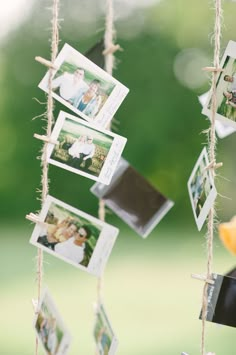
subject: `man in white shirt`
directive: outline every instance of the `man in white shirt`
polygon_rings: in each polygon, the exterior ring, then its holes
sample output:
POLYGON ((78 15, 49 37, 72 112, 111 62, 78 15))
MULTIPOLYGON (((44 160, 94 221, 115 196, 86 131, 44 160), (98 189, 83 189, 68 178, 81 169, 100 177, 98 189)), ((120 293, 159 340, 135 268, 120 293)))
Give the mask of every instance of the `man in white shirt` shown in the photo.
POLYGON ((65 72, 60 76, 53 80, 52 85, 52 90, 59 89, 59 95, 64 99, 69 102, 76 94, 80 89, 87 90, 89 86, 85 83, 84 78, 84 69, 80 68, 79 68, 75 70, 73 74, 71 73, 65 72))
POLYGON ((78 169, 89 171, 89 168, 92 164, 92 157, 94 156, 96 148, 94 144, 93 143, 93 139, 91 136, 87 136, 87 140, 80 144, 79 149, 79 153, 77 156, 75 153, 72 160, 71 158, 70 165, 78 169), (84 167, 81 167, 81 164, 84 162, 82 161, 86 162, 84 163, 84 167))
POLYGON ((89 239, 91 235, 91 231, 86 225, 80 227, 73 237, 69 238, 67 241, 56 244, 55 249, 54 249, 56 253, 78 264, 82 262, 84 258, 84 256, 85 242, 89 239))

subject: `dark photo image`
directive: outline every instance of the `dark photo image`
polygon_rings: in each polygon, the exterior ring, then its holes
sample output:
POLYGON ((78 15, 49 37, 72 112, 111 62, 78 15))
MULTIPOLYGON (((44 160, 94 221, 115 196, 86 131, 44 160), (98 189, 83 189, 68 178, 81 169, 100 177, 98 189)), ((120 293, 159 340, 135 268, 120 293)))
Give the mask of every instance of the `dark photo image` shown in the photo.
POLYGON ((109 186, 103 188, 101 184, 95 184, 91 191, 98 197, 104 199, 107 206, 110 208, 123 220, 139 234, 145 238, 173 205, 173 202, 169 200, 161 193, 157 190, 126 161, 121 159, 115 174, 109 186))
POLYGON ((224 276, 216 274, 213 274, 213 278, 215 281, 214 285, 208 285, 208 299, 207 320, 211 322, 233 327, 236 327, 236 279, 232 277, 224 276))

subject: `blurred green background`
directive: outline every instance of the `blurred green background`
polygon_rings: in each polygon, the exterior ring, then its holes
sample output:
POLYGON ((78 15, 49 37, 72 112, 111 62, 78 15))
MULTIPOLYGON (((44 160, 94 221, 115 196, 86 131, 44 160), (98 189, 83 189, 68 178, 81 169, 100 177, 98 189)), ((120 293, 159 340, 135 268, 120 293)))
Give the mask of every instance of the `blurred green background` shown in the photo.
MULTIPOLYGON (((123 155, 133 166, 164 194, 175 201, 175 205, 145 241, 140 238, 115 216, 108 216, 108 221, 120 227, 120 233, 105 272, 105 304, 120 342, 118 354, 130 355, 173 355, 185 351, 192 355, 200 353, 200 341, 201 323, 197 318, 200 310, 202 283, 190 279, 190 272, 205 272, 205 230, 197 232, 187 192, 187 180, 201 150, 207 139, 201 132, 208 127, 208 122, 202 114, 197 97, 209 89, 209 77, 201 71, 202 66, 212 65, 213 47, 211 41, 214 20, 213 1, 173 0, 114 0, 117 35, 117 41, 125 50, 116 54, 118 67, 114 71, 114 77, 130 88, 130 92, 118 111, 116 115, 118 133, 129 139, 123 155)), ((43 143, 33 138, 34 133, 44 134, 42 118, 31 119, 45 112, 45 105, 37 102, 46 103, 46 95, 36 87, 47 69, 33 60, 36 55, 50 59, 50 11, 51 1, 14 0, 1 6, 0 65, 0 210, 1 228, 1 311, 0 354, 34 354, 34 335, 31 324, 32 315, 31 298, 36 296, 35 263, 36 249, 28 244, 33 227, 25 218, 26 214, 40 209, 40 194, 36 191, 40 186, 40 160, 36 159, 43 143)), ((92 334, 93 321, 92 304, 96 297, 96 279, 50 256, 45 255, 45 280, 74 338, 71 354, 94 354, 92 334)), ((66 42, 83 53, 102 38, 104 30, 104 0, 61 0, 60 49, 66 42)), ((220 193, 217 200, 218 220, 229 220, 235 213, 236 182, 235 147, 235 133, 217 142, 217 161, 223 161, 224 165, 218 172, 217 187, 220 193)), ((97 215, 97 199, 89 193, 92 181, 50 165, 50 194, 92 215, 97 215)), ((207 349, 225 355, 236 354, 232 336, 235 329, 208 324, 208 340, 207 349)), ((224 12, 224 25, 222 29, 222 55, 229 39, 234 40, 236 2, 225 0, 223 4, 224 12)), ((219 241, 216 232, 214 272, 225 273, 234 266, 234 258, 226 252, 219 241)), ((55 118, 61 109, 69 111, 57 101, 55 107, 55 118)))

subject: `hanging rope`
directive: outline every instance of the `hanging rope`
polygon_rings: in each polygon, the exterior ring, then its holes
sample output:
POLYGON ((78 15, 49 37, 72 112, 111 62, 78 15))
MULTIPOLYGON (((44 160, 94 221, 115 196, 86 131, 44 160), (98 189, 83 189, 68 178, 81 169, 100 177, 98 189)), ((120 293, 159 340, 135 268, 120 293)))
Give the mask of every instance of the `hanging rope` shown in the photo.
MULTIPOLYGON (((59 21, 58 17, 59 11, 59 0, 53 0, 52 11, 52 26, 51 49, 51 62, 54 63, 58 52, 59 34, 59 21)), ((49 190, 48 166, 47 159, 47 147, 49 143, 45 142, 42 149, 42 154, 41 165, 42 169, 41 184, 41 204, 43 205, 49 190)), ((53 71, 51 67, 49 70, 48 90, 47 105, 47 109, 45 115, 47 121, 46 132, 47 137, 50 137, 54 120, 53 115, 53 108, 52 85, 53 71)), ((37 298, 39 303, 41 295, 42 282, 43 272, 43 251, 38 247, 37 260, 37 298)), ((38 355, 38 340, 36 337, 36 345, 35 354, 38 355)))
MULTIPOLYGON (((114 63, 114 51, 120 48, 118 47, 120 46, 115 46, 113 41, 114 41, 115 32, 114 27, 114 17, 113 0, 106 0, 106 18, 105 25, 104 46, 105 48, 103 53, 105 58, 105 68, 104 68, 108 73, 108 74, 112 75, 113 71, 114 63)), ((104 222, 106 217, 104 200, 100 199, 99 201, 99 205, 98 216, 100 220, 104 222)), ((98 298, 98 304, 102 303, 101 302, 102 296, 102 279, 103 281, 102 275, 98 280, 97 290, 98 298)), ((107 128, 110 130, 110 124, 107 128)))
MULTIPOLYGON (((215 131, 215 118, 217 110, 217 99, 216 90, 217 78, 220 67, 219 68, 220 49, 221 29, 222 9, 221 4, 221 0, 215 0, 215 12, 214 41, 214 67, 212 71, 212 80, 211 91, 212 95, 211 106, 211 125, 208 132, 208 151, 209 161, 213 163, 213 167, 212 171, 213 175, 213 180, 215 177, 214 164, 216 160, 216 143, 217 143, 215 131)), ((214 203, 208 215, 207 230, 207 272, 206 279, 212 279, 213 252, 214 225, 215 215, 215 208, 214 203)), ((201 348, 201 354, 205 355, 206 320, 207 315, 208 295, 207 293, 208 289, 208 283, 206 282, 204 286, 203 292, 202 305, 202 325, 201 348)))

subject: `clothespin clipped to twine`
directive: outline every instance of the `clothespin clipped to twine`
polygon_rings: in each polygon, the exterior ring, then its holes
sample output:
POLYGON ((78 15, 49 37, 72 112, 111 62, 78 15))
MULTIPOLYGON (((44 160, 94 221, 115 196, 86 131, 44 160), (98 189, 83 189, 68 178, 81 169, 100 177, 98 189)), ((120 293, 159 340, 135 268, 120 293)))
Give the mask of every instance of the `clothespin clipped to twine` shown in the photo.
POLYGON ((206 166, 204 170, 215 169, 219 168, 223 166, 223 163, 222 162, 218 163, 217 163, 214 161, 213 161, 207 166, 206 166))
POLYGON ((51 139, 51 138, 44 135, 40 135, 35 133, 33 136, 38 139, 46 142, 49 143, 56 145, 60 143, 59 142, 55 140, 51 139))
POLYGON ((192 278, 200 280, 206 282, 206 283, 214 285, 215 282, 213 281, 215 280, 207 279, 206 276, 198 274, 191 274, 191 276, 192 278))
POLYGON ((104 55, 104 56, 108 54, 112 54, 116 52, 117 50, 122 51, 123 51, 123 50, 119 44, 111 44, 111 46, 110 46, 101 53, 104 55))
POLYGON ((38 62, 42 64, 51 69, 58 70, 58 69, 52 62, 45 59, 39 56, 37 56, 36 55, 35 60, 38 62))
POLYGON ((31 213, 27 215, 26 216, 25 218, 37 224, 41 224, 45 225, 46 223, 41 220, 38 215, 34 214, 35 213, 31 213))
POLYGON ((222 72, 225 70, 219 67, 203 67, 202 70, 208 72, 222 72))

